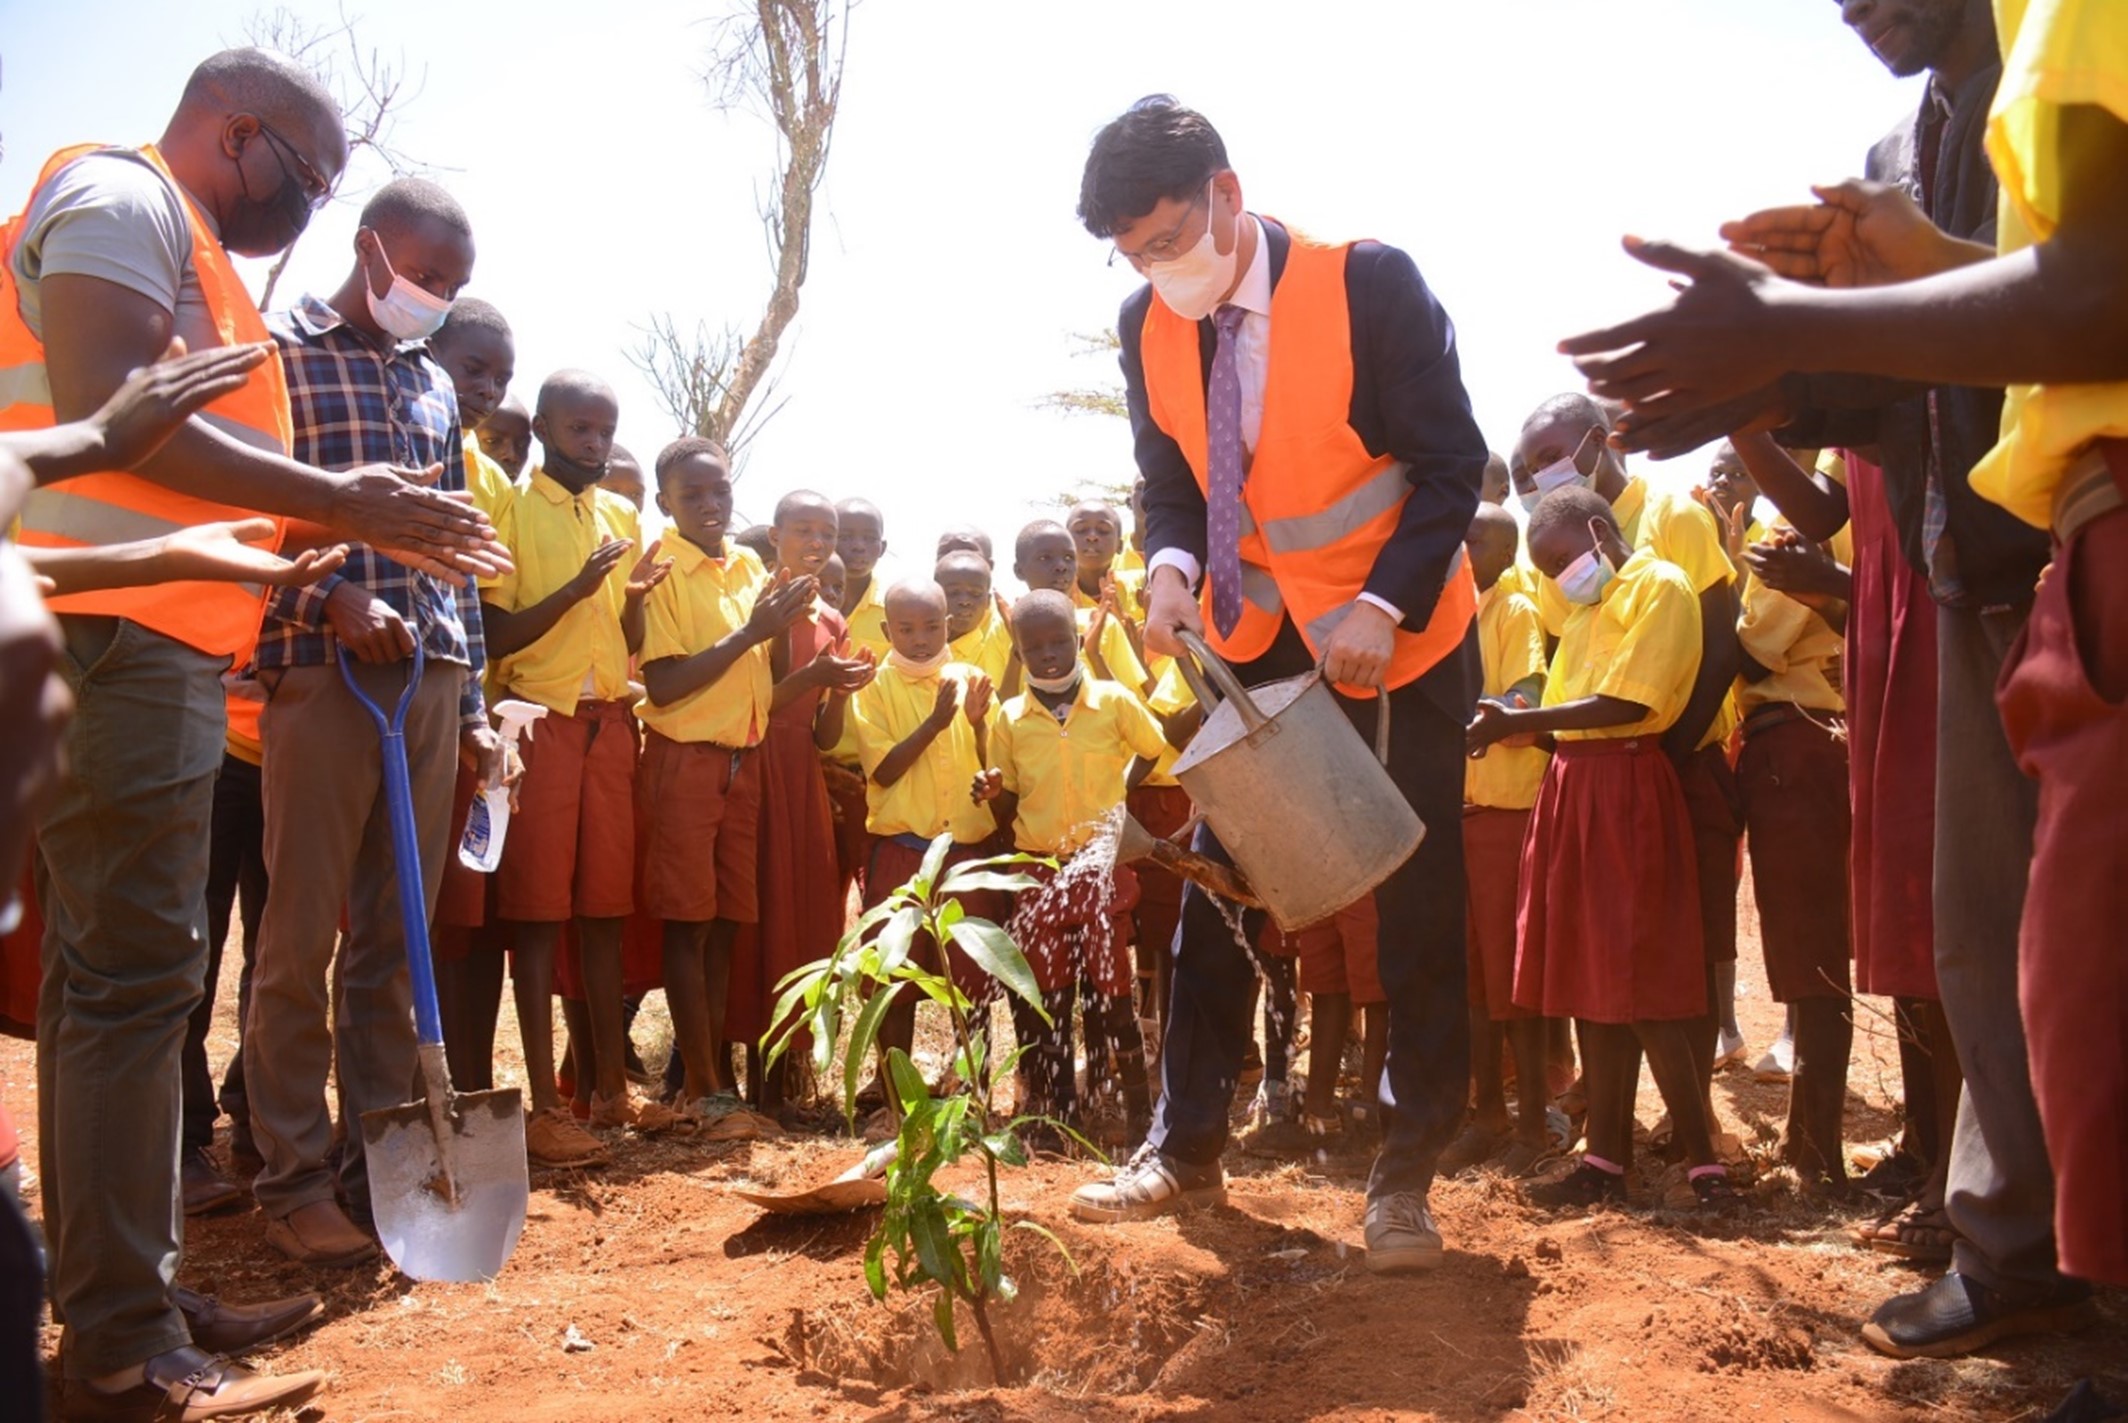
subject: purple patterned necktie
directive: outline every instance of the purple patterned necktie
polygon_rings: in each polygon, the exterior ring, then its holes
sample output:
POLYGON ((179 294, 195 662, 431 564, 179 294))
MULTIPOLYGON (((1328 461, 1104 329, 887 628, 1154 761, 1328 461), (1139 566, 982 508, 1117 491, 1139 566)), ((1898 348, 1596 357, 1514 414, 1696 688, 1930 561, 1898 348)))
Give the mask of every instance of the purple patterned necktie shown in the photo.
POLYGON ((1213 316, 1218 339, 1210 371, 1207 399, 1208 437, 1208 565, 1214 626, 1223 638, 1231 634, 1240 621, 1243 603, 1239 547, 1244 461, 1236 336, 1247 311, 1235 305, 1221 305, 1213 316))

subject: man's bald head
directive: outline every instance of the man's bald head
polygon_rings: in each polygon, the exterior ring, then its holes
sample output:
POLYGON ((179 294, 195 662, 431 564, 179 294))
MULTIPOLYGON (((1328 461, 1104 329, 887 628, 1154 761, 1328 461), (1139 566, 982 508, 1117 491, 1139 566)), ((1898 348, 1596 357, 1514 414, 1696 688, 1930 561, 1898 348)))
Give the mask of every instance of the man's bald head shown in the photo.
POLYGON ((1471 559, 1473 574, 1481 591, 1491 588, 1506 569, 1514 563, 1519 550, 1521 533, 1513 516, 1501 505, 1481 502, 1468 529, 1465 542, 1471 559))
POLYGON ((157 146, 175 178, 214 218, 224 248, 242 256, 272 256, 292 243, 327 198, 347 164, 348 142, 338 102, 314 74, 293 58, 260 48, 223 50, 202 62, 193 72, 157 146))
POLYGON ((290 56, 259 48, 247 47, 222 51, 201 62, 190 75, 179 102, 178 117, 218 116, 246 112, 279 128, 325 124, 341 135, 334 177, 346 159, 344 120, 336 98, 312 72, 290 56))

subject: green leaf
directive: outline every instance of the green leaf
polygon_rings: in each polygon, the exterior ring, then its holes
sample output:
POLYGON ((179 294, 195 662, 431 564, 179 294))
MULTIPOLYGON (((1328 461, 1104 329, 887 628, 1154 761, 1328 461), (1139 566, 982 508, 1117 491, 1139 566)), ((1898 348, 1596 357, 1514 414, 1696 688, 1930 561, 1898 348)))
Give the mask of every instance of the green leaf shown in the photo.
POLYGON ((977 965, 1033 1007, 1045 1023, 1052 1021, 1042 1003, 1041 993, 1033 972, 1019 949, 1005 932, 987 920, 970 918, 953 925, 952 939, 977 965))
POLYGON ((893 972, 909 959, 916 936, 922 924, 922 914, 913 906, 906 906, 895 913, 880 932, 876 944, 879 962, 874 972, 882 976, 893 972))
POLYGON ((1002 1164, 1013 1167, 1025 1166, 1029 1161, 1023 1145, 1014 1131, 1007 1129, 984 1136, 981 1140, 981 1145, 986 1152, 1002 1164))
POLYGON ((1002 1263, 1002 1235, 995 1221, 985 1218, 973 1232, 978 1264, 978 1275, 982 1291, 987 1294, 996 1292, 1003 1278, 1002 1263))
POLYGON ((951 1289, 960 1275, 954 1266, 958 1253, 951 1239, 942 1210, 936 1198, 912 1201, 909 1220, 911 1240, 925 1276, 951 1289))
POLYGON ((1024 1125, 1039 1124, 1055 1128, 1078 1143, 1099 1163, 1105 1166, 1111 1164, 1110 1160, 1100 1148, 1068 1124, 1052 1117, 1037 1115, 1021 1115, 1010 1120, 1004 1129, 1016 1132, 1024 1125))
POLYGON ((1078 1277, 1079 1271, 1074 1259, 1062 1241, 1051 1230, 1037 1222, 1029 1219, 1022 1219, 1012 1222, 1010 1228, 1030 1231, 1049 1241, 1063 1258, 1074 1277, 1078 1277))
POLYGON ((1045 866, 1053 869, 1058 868, 1058 862, 1054 857, 1037 855, 1014 851, 966 862, 956 867, 954 873, 964 873, 997 870, 1009 870, 1018 866, 1045 866))
POLYGON ((865 939, 875 927, 899 911, 900 904, 895 897, 891 896, 886 900, 866 910, 843 937, 838 946, 838 956, 845 955, 865 939))
POLYGON ((955 869, 940 887, 939 894, 957 896, 979 891, 999 891, 1015 893, 1039 887, 1040 881, 1028 875, 976 870, 971 867, 963 866, 955 869))
POLYGON ((951 1351, 958 1352, 958 1346, 954 1323, 954 1297, 950 1290, 941 1289, 935 1300, 933 1310, 935 1324, 943 1341, 951 1351))
POLYGON ((854 1105, 859 1089, 858 1080, 870 1055, 883 1020, 900 995, 903 984, 895 983, 876 988, 856 1018, 849 1044, 845 1050, 844 1077, 844 1098, 846 1105, 846 1115, 854 1113, 854 1105))
POLYGON ((913 1112, 930 1101, 928 1089, 921 1074, 905 1051, 898 1047, 888 1050, 887 1065, 891 1081, 897 1096, 906 1111, 913 1112))
POLYGON ((942 939, 949 933, 952 925, 968 917, 960 901, 948 898, 938 910, 936 916, 936 936, 942 939))
POLYGON ((884 1261, 884 1253, 886 1242, 886 1231, 884 1226, 868 1240, 863 1262, 864 1275, 871 1294, 877 1300, 884 1301, 887 1293, 887 1283, 884 1261))
POLYGON ((916 875, 909 883, 908 888, 919 898, 926 900, 931 898, 945 861, 954 846, 954 839, 949 831, 936 837, 929 847, 916 875))

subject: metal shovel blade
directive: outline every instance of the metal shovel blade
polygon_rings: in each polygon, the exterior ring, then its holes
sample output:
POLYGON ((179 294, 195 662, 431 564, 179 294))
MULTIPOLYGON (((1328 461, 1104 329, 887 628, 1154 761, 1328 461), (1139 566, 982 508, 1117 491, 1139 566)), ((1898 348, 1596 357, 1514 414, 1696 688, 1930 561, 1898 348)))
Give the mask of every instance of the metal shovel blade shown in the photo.
POLYGON ((363 1112, 361 1122, 375 1223, 383 1245, 397 1268, 416 1281, 486 1282, 499 1274, 522 1233, 528 1206, 528 1174, 521 1091, 515 1088, 448 1096, 449 1142, 440 1142, 436 1122, 426 1101, 363 1112))

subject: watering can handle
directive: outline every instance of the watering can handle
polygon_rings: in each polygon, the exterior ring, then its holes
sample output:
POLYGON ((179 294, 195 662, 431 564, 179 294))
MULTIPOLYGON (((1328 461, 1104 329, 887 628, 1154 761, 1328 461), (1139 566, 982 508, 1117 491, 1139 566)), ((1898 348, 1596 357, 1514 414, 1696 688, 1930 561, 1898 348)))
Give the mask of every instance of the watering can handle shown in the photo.
POLYGON ((1179 660, 1179 666, 1194 695, 1208 708, 1222 701, 1232 701, 1241 716, 1247 731, 1253 733, 1269 720, 1254 703, 1231 670, 1205 643, 1196 633, 1181 628, 1177 635, 1188 655, 1179 660))

